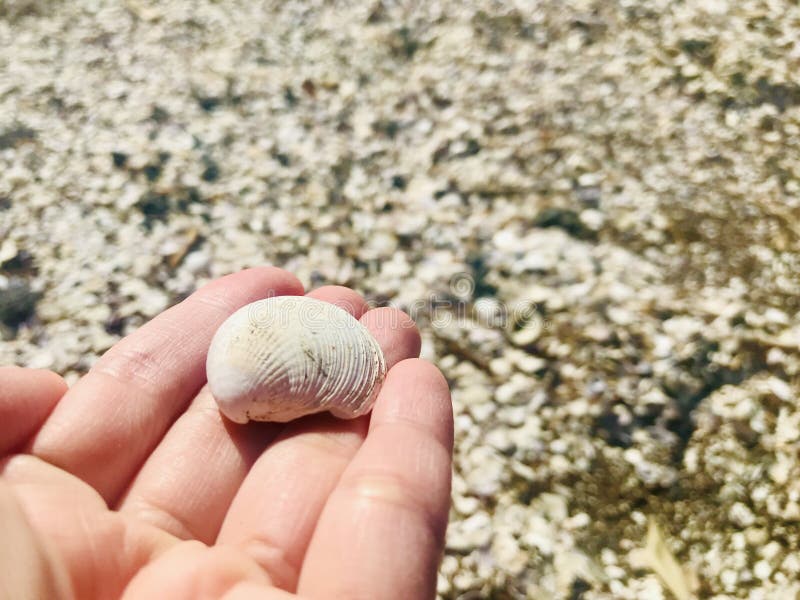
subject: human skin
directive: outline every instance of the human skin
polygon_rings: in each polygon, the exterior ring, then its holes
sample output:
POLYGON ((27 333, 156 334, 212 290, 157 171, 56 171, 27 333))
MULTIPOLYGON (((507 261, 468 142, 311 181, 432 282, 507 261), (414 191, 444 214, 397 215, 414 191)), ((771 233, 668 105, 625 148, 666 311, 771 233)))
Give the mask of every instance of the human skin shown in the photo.
POLYGON ((366 301, 350 289, 332 286, 316 289, 308 295, 340 305, 360 320, 379 341, 390 369, 371 416, 342 421, 323 413, 284 424, 264 423, 234 424, 221 416, 205 385, 205 355, 214 331, 237 307, 272 294, 303 294, 301 282, 281 269, 266 267, 246 270, 214 281, 115 345, 71 389, 53 372, 14 367, 0 367, 0 598, 208 598, 282 600, 293 598, 415 599, 433 597, 449 507, 453 434, 452 410, 447 383, 435 366, 418 358, 420 335, 408 315, 391 308, 368 309, 366 301))

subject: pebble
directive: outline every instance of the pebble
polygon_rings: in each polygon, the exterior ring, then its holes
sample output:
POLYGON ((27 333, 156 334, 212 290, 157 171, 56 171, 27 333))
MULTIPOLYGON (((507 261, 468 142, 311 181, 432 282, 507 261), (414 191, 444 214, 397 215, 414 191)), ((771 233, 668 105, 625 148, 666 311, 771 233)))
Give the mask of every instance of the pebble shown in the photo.
POLYGON ((746 530, 745 534, 747 542, 750 546, 761 547, 768 541, 769 537, 767 530, 760 528, 751 527, 746 530))
POLYGON ((12 328, 16 328, 34 315, 37 303, 40 297, 40 293, 34 291, 26 280, 20 278, 12 277, 4 282, 0 282, 0 323, 12 328))
POLYGON ((447 545, 448 549, 459 552, 463 552, 482 547, 487 546, 490 542, 492 538, 492 528, 491 519, 487 513, 481 511, 449 527, 448 532, 447 545))
POLYGON ((731 569, 725 569, 720 572, 719 577, 721 583, 725 591, 730 592, 734 592, 736 588, 739 579, 738 574, 735 570, 731 569))
POLYGON ((769 579, 771 575, 773 570, 769 563, 764 560, 756 562, 753 568, 753 573, 756 578, 763 580, 769 579))
POLYGON ((476 512, 476 511, 480 506, 480 501, 476 498, 468 496, 461 496, 456 493, 453 497, 453 506, 461 515, 470 515, 476 512))
POLYGON ((749 527, 755 523, 756 518, 752 511, 745 505, 742 503, 738 502, 733 504, 729 512, 729 518, 733 524, 734 524, 738 527, 744 528, 749 527))
POLYGON ((470 492, 477 496, 491 496, 497 493, 500 489, 507 476, 503 458, 492 449, 487 447, 479 447, 472 450, 470 454, 470 460, 474 466, 465 479, 470 492))

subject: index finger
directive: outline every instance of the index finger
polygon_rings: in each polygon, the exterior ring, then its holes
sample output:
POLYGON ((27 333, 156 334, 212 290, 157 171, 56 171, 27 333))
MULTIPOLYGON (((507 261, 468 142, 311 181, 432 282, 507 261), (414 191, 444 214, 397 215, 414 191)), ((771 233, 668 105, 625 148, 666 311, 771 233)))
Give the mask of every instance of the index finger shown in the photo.
POLYGON ((237 309, 246 304, 271 295, 294 295, 303 293, 302 284, 292 275, 278 268, 262 267, 239 272, 212 282, 157 317, 110 349, 83 378, 66 393, 34 439, 30 449, 33 454, 76 475, 94 487, 110 503, 119 495, 176 418, 182 412, 205 382, 205 358, 211 338, 221 323, 237 309))
POLYGON ((9 367, 0 367, 0 455, 24 445, 26 440, 31 437, 39 426, 43 423, 54 406, 67 390, 67 385, 58 374, 48 371, 11 366, 9 367))

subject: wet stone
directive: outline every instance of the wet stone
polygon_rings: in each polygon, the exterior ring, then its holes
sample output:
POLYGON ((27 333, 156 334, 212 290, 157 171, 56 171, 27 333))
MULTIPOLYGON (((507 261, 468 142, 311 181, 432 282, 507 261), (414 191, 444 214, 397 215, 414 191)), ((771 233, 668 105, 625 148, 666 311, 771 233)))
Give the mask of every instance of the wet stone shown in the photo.
POLYGON ((14 277, 8 280, 5 286, 0 287, 0 322, 11 328, 17 327, 29 319, 35 314, 36 304, 40 297, 39 293, 33 291, 26 280, 14 277))

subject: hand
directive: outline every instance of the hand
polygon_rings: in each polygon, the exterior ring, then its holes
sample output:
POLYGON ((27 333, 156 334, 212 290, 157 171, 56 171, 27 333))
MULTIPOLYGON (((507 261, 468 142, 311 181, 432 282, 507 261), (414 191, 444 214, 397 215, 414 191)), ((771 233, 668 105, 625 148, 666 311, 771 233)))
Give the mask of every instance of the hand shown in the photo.
POLYGON ((214 331, 234 309, 270 294, 302 294, 302 285, 292 276, 274 267, 247 270, 213 282, 116 345, 70 390, 55 373, 11 367, 0 369, 0 596, 12 598, 206 598, 286 600, 298 594, 307 598, 412 599, 433 597, 448 511, 451 473, 452 415, 447 383, 435 367, 419 359, 420 337, 408 315, 391 308, 368 310, 363 298, 347 288, 323 287, 309 295, 343 306, 368 327, 382 346, 390 370, 371 416, 344 422, 322 413, 286 424, 260 423, 237 425, 222 418, 205 386, 205 354, 214 331))

